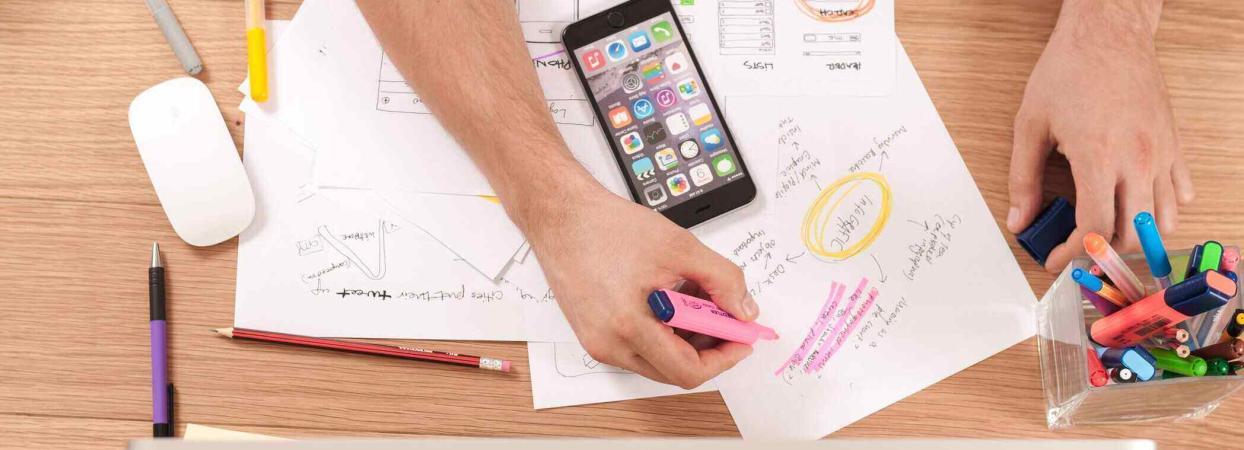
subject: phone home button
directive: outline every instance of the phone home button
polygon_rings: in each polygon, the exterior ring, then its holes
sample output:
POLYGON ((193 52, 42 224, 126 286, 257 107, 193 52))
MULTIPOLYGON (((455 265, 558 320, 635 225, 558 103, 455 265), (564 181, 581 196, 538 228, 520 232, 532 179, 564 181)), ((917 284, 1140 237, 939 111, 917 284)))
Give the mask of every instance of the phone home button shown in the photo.
POLYGON ((623 13, 616 11, 609 13, 606 18, 609 25, 614 28, 621 28, 625 23, 625 17, 623 13))

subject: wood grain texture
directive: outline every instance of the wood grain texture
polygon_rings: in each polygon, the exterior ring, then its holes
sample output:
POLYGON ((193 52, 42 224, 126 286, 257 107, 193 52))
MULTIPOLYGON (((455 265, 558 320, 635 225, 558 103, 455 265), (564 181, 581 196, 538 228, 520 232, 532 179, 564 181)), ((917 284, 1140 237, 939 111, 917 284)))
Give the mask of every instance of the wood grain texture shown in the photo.
MULTIPOLYGON (((0 208, 0 283, 7 293, 0 312, 0 447, 118 448, 124 440, 148 436, 150 408, 145 270, 151 240, 162 241, 170 279, 172 376, 179 388, 177 420, 291 437, 340 435, 571 436, 693 435, 733 436, 738 434, 719 395, 711 393, 542 411, 532 410, 523 343, 423 343, 516 360, 516 374, 503 375, 467 369, 225 340, 207 330, 231 324, 237 241, 205 249, 186 247, 172 233, 151 189, 129 133, 126 116, 129 101, 142 89, 182 73, 140 0, 66 1, 0 0, 0 208)), ((1056 0, 901 0, 897 8, 897 30, 999 225, 1006 213, 1011 124, 1029 72, 1043 48, 1058 13, 1056 0)), ((1173 247, 1186 247, 1199 238, 1244 243, 1244 209, 1237 188, 1244 148, 1244 2, 1183 0, 1167 4, 1158 37, 1160 60, 1171 91, 1184 145, 1200 193, 1197 203, 1182 210, 1180 230, 1166 238, 1173 247)), ((912 436, 991 437, 1153 437, 1169 447, 1217 447, 1243 438, 1244 398, 1231 399, 1205 421, 1157 426, 1103 426, 1054 433, 1046 430, 1035 349, 1030 339, 843 430, 833 437, 912 436)), ((245 74, 242 7, 236 0, 170 1, 207 67, 201 78, 211 87, 237 144, 241 139, 238 85, 245 74)), ((1054 158, 1047 184, 1050 195, 1074 193, 1065 162, 1054 158)), ((1034 290, 1041 295, 1052 279, 1011 244, 1034 290)), ((297 1, 269 1, 269 17, 290 18, 297 1)))

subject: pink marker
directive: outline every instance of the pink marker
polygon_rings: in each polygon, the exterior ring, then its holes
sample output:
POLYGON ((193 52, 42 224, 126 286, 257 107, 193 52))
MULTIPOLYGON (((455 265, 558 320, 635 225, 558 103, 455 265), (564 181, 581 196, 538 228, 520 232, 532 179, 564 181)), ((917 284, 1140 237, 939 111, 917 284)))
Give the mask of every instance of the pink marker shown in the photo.
POLYGON ((1240 255, 1239 250, 1233 247, 1224 248, 1223 255, 1221 259, 1221 270, 1231 272, 1235 272, 1238 266, 1240 259, 1240 255))
POLYGON ((725 340, 752 345, 758 339, 777 339, 778 335, 772 329, 753 322, 747 322, 739 320, 720 308, 713 302, 665 289, 652 291, 648 298, 649 306, 657 317, 669 326, 710 336, 725 340))

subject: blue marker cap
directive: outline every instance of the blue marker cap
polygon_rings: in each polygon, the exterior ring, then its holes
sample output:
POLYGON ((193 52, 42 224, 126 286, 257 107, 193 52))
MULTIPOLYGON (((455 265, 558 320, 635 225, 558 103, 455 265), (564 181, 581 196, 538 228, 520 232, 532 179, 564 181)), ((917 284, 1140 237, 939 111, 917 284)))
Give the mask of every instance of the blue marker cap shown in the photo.
POLYGON ((666 294, 660 290, 654 290, 648 297, 648 301, 650 308, 657 317, 663 322, 668 322, 673 316, 675 312, 672 302, 666 294))
POLYGON ((1123 348, 1095 348, 1104 366, 1115 368, 1126 368, 1132 371, 1140 381, 1146 381, 1152 378, 1156 373, 1156 358, 1144 348, 1139 346, 1123 348))
POLYGON ((1135 217, 1133 222, 1138 234, 1139 240, 1152 276, 1156 278, 1168 276, 1173 271, 1152 214, 1148 212, 1140 212, 1135 217))
POLYGON ((1071 275, 1073 280, 1088 289, 1094 292, 1097 292, 1101 290, 1104 284, 1102 280, 1087 271, 1080 268, 1077 268, 1073 270, 1071 275))

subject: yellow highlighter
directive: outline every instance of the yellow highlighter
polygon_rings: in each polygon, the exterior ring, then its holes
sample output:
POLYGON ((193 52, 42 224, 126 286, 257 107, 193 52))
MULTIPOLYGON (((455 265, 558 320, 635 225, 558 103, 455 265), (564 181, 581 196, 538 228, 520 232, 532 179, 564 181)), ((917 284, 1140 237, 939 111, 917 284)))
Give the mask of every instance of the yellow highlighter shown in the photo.
POLYGON ((245 0, 246 14, 246 29, 249 66, 250 94, 252 99, 257 102, 265 102, 268 98, 268 86, 266 60, 265 13, 265 5, 263 0, 245 0))

